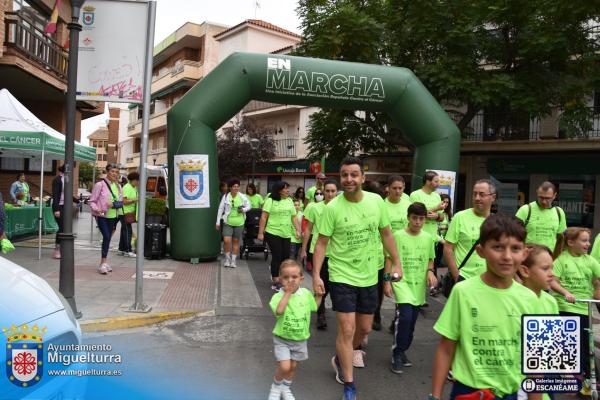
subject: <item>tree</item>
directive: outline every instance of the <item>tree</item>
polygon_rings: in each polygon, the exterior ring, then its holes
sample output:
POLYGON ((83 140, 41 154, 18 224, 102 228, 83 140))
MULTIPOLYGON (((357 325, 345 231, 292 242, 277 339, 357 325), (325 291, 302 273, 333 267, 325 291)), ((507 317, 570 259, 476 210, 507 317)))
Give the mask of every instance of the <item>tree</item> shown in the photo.
POLYGON ((251 172, 253 157, 256 163, 266 162, 275 157, 275 143, 266 129, 256 125, 246 117, 245 119, 235 119, 232 128, 224 128, 222 133, 217 139, 217 152, 219 171, 219 178, 222 182, 233 177, 240 177, 251 172), (249 141, 252 139, 258 139, 257 151, 253 151, 249 141))
POLYGON ((93 174, 95 169, 96 177, 97 182, 101 176, 98 170, 94 168, 94 164, 89 162, 81 162, 79 165, 79 187, 85 187, 90 188, 93 181, 93 174))
MULTIPOLYGON (((305 39, 296 54, 313 57, 407 67, 412 70, 441 104, 455 109, 457 126, 463 131, 479 110, 491 110, 499 114, 525 114, 529 116, 544 116, 554 108, 570 104, 566 111, 567 121, 581 127, 577 120, 585 115, 583 98, 599 87, 600 67, 597 56, 597 36, 591 35, 590 27, 599 24, 600 20, 595 2, 575 2, 563 0, 533 0, 526 2, 506 0, 426 0, 418 2, 407 0, 300 0, 298 10, 305 39)), ((306 141, 312 156, 322 155, 322 151, 339 153, 359 147, 366 152, 402 144, 401 134, 393 129, 383 115, 342 111, 324 110, 312 116, 306 141), (343 140, 333 141, 328 137, 332 132, 340 132, 341 136, 358 143, 351 146, 343 140)))

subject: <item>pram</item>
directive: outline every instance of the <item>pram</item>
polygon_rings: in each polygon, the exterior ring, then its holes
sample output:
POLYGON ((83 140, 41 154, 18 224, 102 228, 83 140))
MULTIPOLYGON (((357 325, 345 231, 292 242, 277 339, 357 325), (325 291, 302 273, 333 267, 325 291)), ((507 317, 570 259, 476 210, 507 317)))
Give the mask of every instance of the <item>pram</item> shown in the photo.
POLYGON ((250 253, 264 253, 265 261, 269 257, 269 252, 265 242, 257 239, 259 228, 259 223, 262 213, 262 209, 257 208, 253 208, 246 213, 246 217, 243 235, 243 246, 241 250, 241 257, 247 260, 250 253))

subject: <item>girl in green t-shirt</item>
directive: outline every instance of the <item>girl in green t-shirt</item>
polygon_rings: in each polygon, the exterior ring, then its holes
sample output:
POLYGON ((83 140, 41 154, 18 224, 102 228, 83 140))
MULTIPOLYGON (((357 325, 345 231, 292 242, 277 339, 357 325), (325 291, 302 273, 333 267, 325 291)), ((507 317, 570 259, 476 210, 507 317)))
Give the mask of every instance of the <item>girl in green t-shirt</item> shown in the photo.
POLYGON ((543 245, 532 244, 527 246, 528 250, 528 256, 518 268, 518 276, 521 280, 523 285, 533 291, 539 299, 543 310, 542 314, 559 314, 558 304, 555 299, 547 292, 551 287, 552 282, 554 281, 552 252, 549 248, 543 245))
POLYGON ((589 352, 588 327, 588 307, 586 303, 576 303, 576 299, 589 299, 594 297, 594 280, 600 277, 600 264, 587 253, 590 247, 590 229, 578 227, 572 227, 567 229, 561 242, 557 244, 556 251, 559 255, 554 262, 554 274, 556 278, 551 286, 558 304, 560 315, 571 316, 580 316, 580 334, 582 339, 581 362, 586 377, 590 377, 590 365, 587 359, 589 352))

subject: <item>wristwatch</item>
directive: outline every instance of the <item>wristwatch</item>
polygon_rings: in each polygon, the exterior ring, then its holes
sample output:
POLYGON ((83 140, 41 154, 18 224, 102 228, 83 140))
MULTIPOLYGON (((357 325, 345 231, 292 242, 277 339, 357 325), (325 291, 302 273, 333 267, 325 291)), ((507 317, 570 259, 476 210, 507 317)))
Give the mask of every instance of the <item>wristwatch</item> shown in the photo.
POLYGON ((391 281, 391 277, 389 273, 384 273, 383 275, 383 279, 386 283, 387 282, 391 281))

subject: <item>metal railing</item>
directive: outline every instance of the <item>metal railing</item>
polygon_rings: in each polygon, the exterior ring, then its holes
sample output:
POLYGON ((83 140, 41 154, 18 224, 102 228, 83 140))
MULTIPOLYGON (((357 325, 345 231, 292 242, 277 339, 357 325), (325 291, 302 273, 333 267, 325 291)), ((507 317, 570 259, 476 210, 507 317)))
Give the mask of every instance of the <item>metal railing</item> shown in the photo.
POLYGON ((297 146, 299 139, 275 139, 275 157, 280 158, 292 158, 296 157, 297 153, 297 146))
POLYGON ((68 57, 68 51, 49 37, 41 30, 25 19, 18 12, 6 12, 5 21, 5 44, 9 47, 13 47, 17 49, 26 56, 41 63, 45 68, 51 70, 64 79, 67 75, 68 57))

